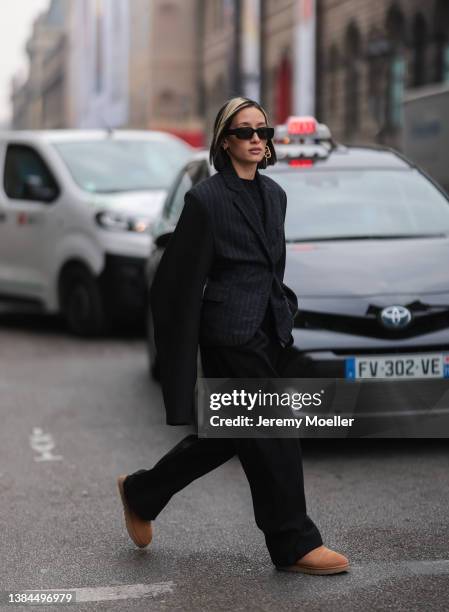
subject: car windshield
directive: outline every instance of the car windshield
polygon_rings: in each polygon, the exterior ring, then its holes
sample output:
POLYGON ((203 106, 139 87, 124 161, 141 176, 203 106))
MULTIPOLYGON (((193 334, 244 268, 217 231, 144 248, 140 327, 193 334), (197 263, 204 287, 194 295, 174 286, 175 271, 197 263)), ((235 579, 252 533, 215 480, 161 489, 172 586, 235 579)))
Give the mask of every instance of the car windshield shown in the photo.
POLYGON ((307 241, 311 240, 404 237, 449 234, 449 201, 418 170, 358 169, 315 170, 309 171, 272 171, 268 174, 285 189, 287 196, 287 211, 285 223, 286 241, 307 241))
POLYGON ((86 191, 97 193, 107 193, 146 190, 167 189, 179 170, 192 154, 189 146, 175 140, 119 140, 109 139, 98 141, 80 141, 53 143, 69 170, 77 184, 86 191))

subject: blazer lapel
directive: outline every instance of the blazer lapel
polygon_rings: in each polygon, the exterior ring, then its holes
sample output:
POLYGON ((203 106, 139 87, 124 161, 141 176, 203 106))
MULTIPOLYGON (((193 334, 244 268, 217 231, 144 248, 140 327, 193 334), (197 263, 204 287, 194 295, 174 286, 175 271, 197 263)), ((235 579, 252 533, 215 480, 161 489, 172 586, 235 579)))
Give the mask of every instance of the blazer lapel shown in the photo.
POLYGON ((267 235, 271 235, 274 231, 277 224, 277 216, 273 206, 277 203, 277 198, 274 197, 271 188, 265 181, 263 176, 256 170, 258 176, 265 208, 266 222, 267 233, 265 231, 258 212, 250 196, 242 184, 230 160, 229 163, 220 171, 226 183, 227 187, 234 191, 233 202, 257 236, 268 259, 273 263, 273 258, 267 240, 267 235))

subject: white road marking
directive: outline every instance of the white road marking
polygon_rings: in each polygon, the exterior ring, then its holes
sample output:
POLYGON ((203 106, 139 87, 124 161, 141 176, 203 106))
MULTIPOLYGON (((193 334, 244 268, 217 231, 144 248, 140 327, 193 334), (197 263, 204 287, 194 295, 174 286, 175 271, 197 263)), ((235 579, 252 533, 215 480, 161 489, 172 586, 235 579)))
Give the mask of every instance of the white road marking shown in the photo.
MULTIPOLYGON (((416 576, 435 576, 449 574, 449 559, 438 559, 434 560, 413 560, 376 562, 361 564, 351 564, 349 572, 341 575, 340 580, 325 580, 320 582, 321 596, 326 596, 330 593, 342 593, 355 590, 360 588, 375 584, 381 581, 416 576)), ((57 589, 49 589, 42 586, 42 591, 59 593, 68 591, 76 592, 76 603, 83 602, 109 601, 125 599, 133 599, 158 596, 168 594, 174 594, 174 589, 177 584, 172 581, 145 584, 141 583, 100 587, 65 587, 57 589)), ((301 575, 303 580, 312 584, 316 582, 316 577, 301 575)), ((21 588, 21 592, 34 592, 35 590, 21 588)), ((248 571, 252 568, 247 568, 241 577, 246 577, 248 571)), ((300 574, 293 574, 297 579, 300 574)))
POLYGON ((34 457, 34 461, 38 462, 47 461, 58 461, 64 458, 60 455, 53 455, 52 451, 55 447, 55 443, 52 435, 48 433, 44 433, 42 429, 38 427, 34 427, 32 433, 29 437, 31 448, 40 455, 34 457))
MULTIPOLYGON (((134 599, 148 597, 154 597, 165 594, 172 594, 174 589, 175 583, 170 580, 165 582, 161 582, 149 584, 144 584, 140 583, 136 584, 99 587, 85 587, 75 588, 49 589, 43 588, 42 591, 59 593, 57 592, 76 591, 76 603, 83 602, 108 601, 126 599, 134 599)), ((28 590, 25 592, 33 592, 33 590, 28 590)))

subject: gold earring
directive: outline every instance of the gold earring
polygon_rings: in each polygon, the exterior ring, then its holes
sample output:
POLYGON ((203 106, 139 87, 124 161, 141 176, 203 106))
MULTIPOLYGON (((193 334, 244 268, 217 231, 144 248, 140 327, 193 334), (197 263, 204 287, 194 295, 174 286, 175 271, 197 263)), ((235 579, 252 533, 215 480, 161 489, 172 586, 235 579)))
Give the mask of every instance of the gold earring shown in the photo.
POLYGON ((266 161, 271 158, 272 155, 271 152, 270 148, 266 144, 264 155, 266 161))

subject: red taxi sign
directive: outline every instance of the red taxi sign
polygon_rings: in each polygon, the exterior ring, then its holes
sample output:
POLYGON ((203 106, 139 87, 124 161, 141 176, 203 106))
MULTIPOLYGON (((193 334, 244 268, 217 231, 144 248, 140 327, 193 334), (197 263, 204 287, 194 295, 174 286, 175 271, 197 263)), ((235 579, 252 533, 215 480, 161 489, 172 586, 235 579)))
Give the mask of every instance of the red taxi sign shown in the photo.
POLYGON ((304 159, 290 159, 288 162, 289 165, 295 167, 312 167, 314 162, 313 163, 313 159, 309 159, 308 158, 304 159))
POLYGON ((304 135, 308 135, 316 133, 318 125, 316 119, 312 116, 289 116, 287 120, 287 130, 289 134, 304 135))

